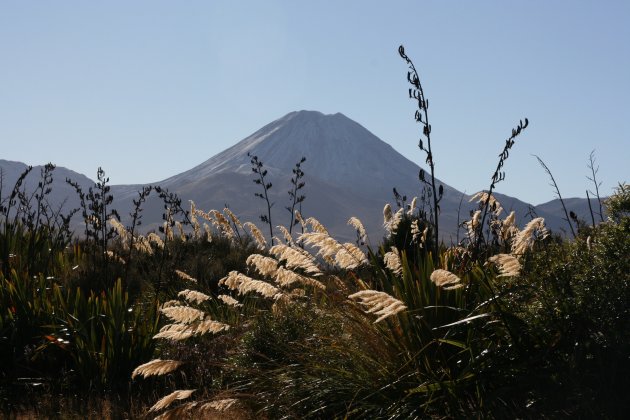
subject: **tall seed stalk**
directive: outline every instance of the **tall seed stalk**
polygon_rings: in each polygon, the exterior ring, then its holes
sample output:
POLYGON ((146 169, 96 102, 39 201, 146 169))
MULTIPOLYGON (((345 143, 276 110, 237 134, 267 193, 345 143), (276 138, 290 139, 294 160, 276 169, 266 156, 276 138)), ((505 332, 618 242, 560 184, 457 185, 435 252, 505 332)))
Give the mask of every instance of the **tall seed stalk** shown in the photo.
POLYGON ((401 57, 405 60, 409 67, 407 75, 407 80, 414 87, 409 89, 409 97, 417 102, 418 109, 415 112, 415 120, 423 126, 422 135, 427 139, 427 147, 425 147, 421 137, 419 141, 418 147, 426 153, 426 163, 429 165, 431 178, 430 181, 425 181, 424 172, 421 168, 419 176, 421 181, 431 187, 433 202, 432 215, 434 227, 434 241, 432 253, 433 262, 436 267, 439 260, 439 203, 443 194, 443 186, 439 185, 439 191, 436 187, 435 170, 435 165, 433 157, 431 141, 431 127, 428 116, 428 109, 429 103, 425 96, 418 73, 411 59, 405 54, 404 47, 401 45, 398 50, 401 57))
POLYGON ((263 162, 258 159, 258 156, 252 155, 248 151, 248 158, 249 156, 252 167, 252 172, 259 176, 253 180, 254 183, 262 186, 263 193, 255 193, 255 196, 265 200, 267 207, 267 214, 260 215, 260 221, 269 225, 270 236, 271 244, 274 245, 273 228, 271 214, 271 209, 274 203, 271 203, 269 198, 268 191, 272 188, 272 183, 265 180, 265 177, 268 172, 263 166, 263 162))
POLYGON ((529 122, 527 118, 525 118, 525 122, 519 120, 519 124, 516 129, 512 129, 511 136, 506 140, 504 148, 502 152, 499 156, 499 161, 496 169, 492 177, 490 186, 487 193, 488 194, 483 205, 483 211, 481 221, 477 227, 478 231, 476 235, 475 252, 478 252, 483 238, 483 228, 489 208, 493 191, 496 185, 500 182, 505 179, 505 172, 502 171, 503 165, 509 156, 509 152, 515 142, 515 138, 528 126, 529 122))
POLYGON ((307 158, 302 157, 300 161, 296 163, 295 167, 292 171, 294 175, 291 179, 292 188, 288 192, 291 202, 291 206, 284 207, 290 212, 291 216, 289 226, 289 233, 292 233, 292 228, 299 223, 295 216, 296 205, 299 205, 300 214, 302 213, 301 209, 302 203, 306 197, 302 194, 297 194, 306 184, 300 180, 304 177, 304 173, 301 168, 301 164, 305 162, 307 158))

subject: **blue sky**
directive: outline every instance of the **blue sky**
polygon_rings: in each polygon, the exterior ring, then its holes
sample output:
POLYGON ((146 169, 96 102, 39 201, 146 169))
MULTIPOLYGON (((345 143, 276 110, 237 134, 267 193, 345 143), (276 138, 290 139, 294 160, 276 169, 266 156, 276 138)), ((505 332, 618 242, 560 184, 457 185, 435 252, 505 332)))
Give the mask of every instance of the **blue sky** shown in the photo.
POLYGON ((610 193, 618 181, 628 181, 630 138, 626 128, 630 117, 630 2, 624 1, 284 1, 135 1, 64 1, 46 2, 8 1, 0 2, 0 158, 40 165, 49 161, 93 177, 101 165, 115 184, 155 182, 188 169, 227 148, 269 122, 295 110, 306 109, 330 113, 342 112, 367 128, 411 160, 420 163, 425 159, 416 146, 420 127, 413 122, 414 105, 407 97, 406 66, 396 52, 401 42, 418 69, 429 101, 437 176, 453 187, 471 193, 487 187, 505 139, 520 118, 529 117, 530 125, 514 147, 505 167, 508 176, 497 190, 536 204, 552 199, 554 193, 532 153, 540 156, 553 172, 564 196, 584 196, 589 185, 587 163, 590 151, 595 150, 603 193, 610 193))

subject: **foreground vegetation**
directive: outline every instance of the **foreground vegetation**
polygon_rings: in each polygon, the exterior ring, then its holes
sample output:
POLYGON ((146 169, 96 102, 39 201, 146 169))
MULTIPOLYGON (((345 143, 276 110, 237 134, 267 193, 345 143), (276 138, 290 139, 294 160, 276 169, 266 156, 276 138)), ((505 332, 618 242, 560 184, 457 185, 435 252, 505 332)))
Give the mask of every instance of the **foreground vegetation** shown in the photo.
MULTIPOLYGON (((338 243, 315 218, 301 218, 302 159, 293 172, 289 228, 271 226, 270 212, 260 218, 280 238, 268 238, 252 223, 243 223, 229 210, 184 209, 179 198, 165 190, 148 187, 138 193, 128 227, 119 222, 104 172, 99 170, 97 183, 86 192, 72 182, 82 207, 65 215, 46 204, 55 167, 45 166, 38 189, 28 194, 22 186, 27 170, 8 194, 0 194, 0 407, 3 413, 37 416, 203 418, 513 418, 580 417, 626 418, 630 403, 624 396, 630 385, 630 187, 623 183, 604 204, 608 215, 600 223, 575 221, 574 237, 570 240, 547 231, 543 219, 534 217, 524 226, 515 225, 515 214, 506 212, 492 194, 514 141, 529 124, 521 121, 506 142, 489 189, 474 196, 480 206, 462 226, 467 233, 464 240, 451 246, 438 242, 440 187, 436 184, 426 102, 417 73, 401 48, 401 54, 410 66, 411 97, 418 102, 417 120, 422 124, 431 173, 420 176, 424 194, 409 203, 395 191, 397 208, 385 205, 384 222, 388 235, 373 246, 359 219, 349 219, 349 228, 357 231, 356 243, 338 243), (150 194, 158 194, 165 204, 164 224, 157 233, 139 234, 143 204, 150 194), (72 236, 70 222, 75 211, 82 217, 82 236, 72 236)), ((268 207, 266 171, 256 156, 251 161, 268 207)))

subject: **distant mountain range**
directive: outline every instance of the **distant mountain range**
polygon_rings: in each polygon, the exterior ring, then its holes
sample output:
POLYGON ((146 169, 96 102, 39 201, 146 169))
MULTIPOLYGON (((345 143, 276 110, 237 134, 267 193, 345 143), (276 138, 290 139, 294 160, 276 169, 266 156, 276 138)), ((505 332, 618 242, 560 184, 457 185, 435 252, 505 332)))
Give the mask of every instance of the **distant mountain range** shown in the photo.
MULTIPOLYGON (((357 216, 364 224, 374 245, 384 236, 382 212, 385 203, 393 203, 393 187, 410 200, 421 193, 421 185, 418 179, 420 168, 363 127, 342 114, 327 115, 314 111, 300 111, 290 113, 272 122, 231 147, 189 170, 153 184, 161 186, 178 195, 186 208, 190 199, 202 210, 223 209, 226 205, 244 221, 254 221, 260 226, 259 216, 263 211, 264 202, 253 195, 261 189, 255 184, 248 153, 258 156, 268 171, 267 178, 273 185, 269 192, 274 203, 272 210, 272 221, 274 225, 289 223, 290 213, 284 208, 290 204, 288 195, 293 166, 304 156, 307 160, 301 165, 305 175, 303 212, 305 217, 312 216, 321 221, 332 234, 343 240, 354 239, 354 230, 345 223, 352 216, 357 216)), ((448 243, 457 239, 458 221, 466 220, 475 204, 467 202, 471 197, 439 181, 444 187, 444 197, 441 203, 440 223, 443 240, 448 243)), ((506 211, 515 210, 519 225, 525 224, 532 211, 545 219, 550 229, 559 232, 568 229, 558 200, 534 206, 503 194, 495 194, 506 211)), ((53 192, 50 196, 51 205, 58 206, 65 202, 65 208, 78 207, 78 199, 73 189, 64 182, 69 178, 79 183, 86 190, 94 184, 90 178, 59 166, 54 173, 53 192)), ((111 190, 115 199, 113 205, 120 213, 124 222, 142 185, 114 185, 111 190)), ((2 199, 6 197, 19 175, 27 167, 23 163, 0 160, 3 184, 2 199)), ((155 197, 147 201, 143 215, 144 230, 156 229, 161 222, 163 204, 155 197)), ((584 220, 591 220, 587 200, 580 198, 565 199, 566 206, 584 220)), ((40 167, 35 167, 27 179, 26 189, 34 189, 39 181, 40 167)), ((596 201, 591 201, 594 209, 598 208, 596 201)))

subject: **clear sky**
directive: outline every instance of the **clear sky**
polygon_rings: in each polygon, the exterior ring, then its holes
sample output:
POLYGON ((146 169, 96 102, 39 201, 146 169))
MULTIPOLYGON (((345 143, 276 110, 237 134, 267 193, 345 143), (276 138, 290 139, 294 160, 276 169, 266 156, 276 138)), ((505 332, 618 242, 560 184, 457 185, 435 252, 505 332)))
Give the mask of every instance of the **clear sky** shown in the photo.
POLYGON ((437 176, 453 187, 471 193, 487 187, 505 140, 520 118, 529 117, 530 127, 519 137, 506 164, 507 177, 497 190, 536 204, 551 200, 554 194, 543 171, 532 154, 538 154, 550 167, 565 197, 584 196, 589 185, 587 163, 590 152, 595 148, 603 194, 609 194, 618 181, 629 181, 630 153, 630 1, 535 0, 531 1, 275 1, 7 1, 0 3, 0 158, 40 165, 49 161, 93 177, 101 165, 115 184, 156 182, 193 167, 286 113, 303 109, 346 114, 418 164, 425 160, 416 146, 420 127, 413 122, 414 103, 407 98, 406 65, 396 53, 401 42, 418 69, 429 101, 437 176))

